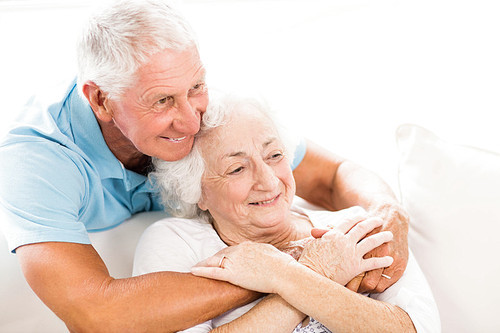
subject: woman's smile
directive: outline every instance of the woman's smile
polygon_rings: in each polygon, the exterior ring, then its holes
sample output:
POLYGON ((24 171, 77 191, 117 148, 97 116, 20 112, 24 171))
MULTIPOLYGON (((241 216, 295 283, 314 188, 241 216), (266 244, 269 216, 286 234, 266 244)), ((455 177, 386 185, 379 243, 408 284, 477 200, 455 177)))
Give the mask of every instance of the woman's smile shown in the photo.
POLYGON ((249 205, 256 206, 266 207, 270 206, 274 206, 274 205, 278 200, 280 198, 281 194, 278 194, 278 195, 268 200, 259 201, 255 202, 250 202, 249 205))

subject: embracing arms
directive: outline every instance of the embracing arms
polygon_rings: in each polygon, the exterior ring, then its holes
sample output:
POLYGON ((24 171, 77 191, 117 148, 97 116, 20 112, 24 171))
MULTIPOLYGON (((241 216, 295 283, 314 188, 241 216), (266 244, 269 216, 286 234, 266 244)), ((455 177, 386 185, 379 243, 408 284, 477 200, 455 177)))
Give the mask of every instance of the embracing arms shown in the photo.
POLYGON ((360 272, 391 265, 392 261, 390 257, 363 259, 365 253, 393 238, 390 232, 381 232, 360 241, 369 231, 383 223, 380 219, 370 218, 353 226, 356 222, 348 221, 306 246, 298 263, 289 256, 282 253, 270 245, 253 243, 245 243, 225 249, 214 256, 200 263, 192 269, 193 273, 228 281, 246 288, 278 294, 272 299, 266 299, 266 305, 274 303, 279 312, 279 317, 266 312, 260 303, 246 314, 230 323, 214 330, 218 332, 239 332, 248 327, 244 324, 254 322, 251 327, 280 332, 287 320, 294 328, 305 315, 297 317, 302 312, 314 318, 333 331, 380 331, 385 330, 410 332, 414 330, 412 322, 407 314, 401 309, 393 305, 374 300, 353 292, 342 286, 360 272), (223 268, 218 266, 221 256, 226 257, 223 268), (294 307, 288 310, 283 304, 283 300, 294 307), (278 328, 273 319, 280 318, 278 328))
POLYGON ((358 292, 382 292, 397 281, 403 275, 408 259, 408 243, 407 239, 409 218, 405 210, 399 203, 388 185, 377 176, 349 161, 343 159, 311 142, 307 142, 307 151, 302 161, 294 171, 294 175, 297 186, 297 195, 314 204, 330 210, 338 210, 354 206, 360 206, 367 210, 370 215, 380 217, 384 222, 383 226, 373 232, 388 230, 394 234, 394 240, 369 253, 368 256, 383 256, 388 255, 394 258, 394 262, 390 267, 369 272, 364 278, 358 292), (386 275, 392 279, 381 278, 382 271, 386 275))
POLYGON ((70 243, 47 242, 22 246, 17 251, 24 274, 31 287, 44 303, 64 321, 71 332, 91 332, 156 331, 169 332, 184 329, 214 317, 232 308, 245 304, 259 297, 258 293, 248 291, 224 282, 201 278, 185 273, 166 272, 154 273, 126 279, 114 279, 110 276, 104 263, 92 246, 70 243))

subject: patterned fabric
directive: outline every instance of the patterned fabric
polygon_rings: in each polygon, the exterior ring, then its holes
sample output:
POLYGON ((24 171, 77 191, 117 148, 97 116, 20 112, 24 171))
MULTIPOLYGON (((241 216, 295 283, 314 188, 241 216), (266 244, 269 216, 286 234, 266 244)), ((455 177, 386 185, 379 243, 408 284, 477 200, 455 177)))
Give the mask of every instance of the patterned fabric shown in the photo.
POLYGON ((314 319, 315 318, 310 318, 309 324, 303 327, 302 328, 302 324, 300 324, 296 327, 292 333, 332 333, 331 331, 322 324, 314 319))

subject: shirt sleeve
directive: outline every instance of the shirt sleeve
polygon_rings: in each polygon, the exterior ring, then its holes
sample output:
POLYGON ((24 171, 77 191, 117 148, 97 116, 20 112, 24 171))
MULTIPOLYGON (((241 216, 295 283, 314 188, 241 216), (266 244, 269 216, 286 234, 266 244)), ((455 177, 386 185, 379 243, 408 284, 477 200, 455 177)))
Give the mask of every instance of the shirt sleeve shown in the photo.
POLYGON ((402 277, 392 286, 382 293, 378 294, 371 294, 369 297, 398 306, 406 312, 410 317, 415 327, 417 332, 441 332, 441 324, 438 309, 428 283, 411 251, 410 253, 407 267, 402 277))
POLYGON ((306 140, 302 137, 299 142, 295 149, 293 161, 292 160, 291 167, 293 171, 299 164, 300 164, 303 159, 305 155, 307 146, 306 144, 306 140))
POLYGON ((88 187, 78 161, 70 157, 63 146, 47 140, 43 142, 36 141, 12 144, 0 147, 0 205, 5 215, 1 222, 2 229, 7 239, 10 251, 14 252, 17 247, 27 244, 52 241, 71 242, 90 244, 84 224, 79 221, 79 214, 87 197, 88 187))

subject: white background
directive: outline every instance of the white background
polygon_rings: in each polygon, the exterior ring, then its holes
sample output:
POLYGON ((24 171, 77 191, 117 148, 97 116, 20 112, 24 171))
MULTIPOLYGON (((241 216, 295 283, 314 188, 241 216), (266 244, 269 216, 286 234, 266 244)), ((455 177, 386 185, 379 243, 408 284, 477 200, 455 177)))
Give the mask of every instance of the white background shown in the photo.
MULTIPOLYGON (((333 151, 358 162, 375 171, 395 187, 398 159, 394 133, 398 125, 404 123, 418 123, 446 139, 500 152, 500 140, 498 115, 500 108, 500 6, 497 1, 479 0, 438 0, 322 1, 316 0, 290 1, 187 1, 181 2, 184 12, 198 34, 202 57, 208 70, 208 82, 214 86, 255 93, 265 97, 287 118, 297 134, 310 138, 333 151)), ((4 134, 10 122, 27 98, 38 90, 75 75, 74 43, 82 22, 89 11, 89 1, 0 1, 0 134, 4 134)))

